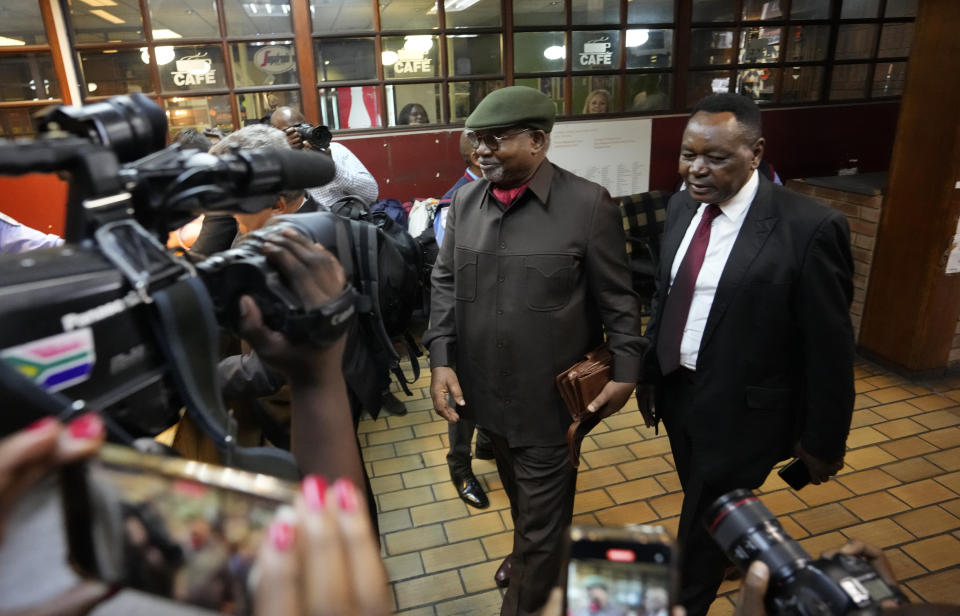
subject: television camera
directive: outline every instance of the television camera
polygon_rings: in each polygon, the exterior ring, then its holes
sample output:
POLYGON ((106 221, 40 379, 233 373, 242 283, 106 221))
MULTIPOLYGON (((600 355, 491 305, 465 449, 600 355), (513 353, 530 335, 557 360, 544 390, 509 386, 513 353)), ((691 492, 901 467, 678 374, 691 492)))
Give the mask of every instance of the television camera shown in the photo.
MULTIPOLYGON (((309 331, 336 318, 341 329, 355 311, 349 300, 337 302, 338 313, 306 310, 253 243, 194 264, 167 252, 159 240, 203 211, 257 212, 273 204, 279 190, 321 185, 332 180, 335 170, 331 158, 297 150, 237 151, 219 157, 175 145, 164 148, 167 126, 163 110, 141 93, 79 107, 55 106, 38 113, 36 140, 0 141, 0 174, 58 173, 69 182, 64 246, 0 257, 0 391, 12 409, 0 421, 0 435, 20 428, 46 413, 66 417, 88 408, 103 412, 111 440, 129 441, 158 433, 176 422, 181 404, 217 446, 226 465, 293 478, 297 473, 290 453, 274 448, 240 447, 235 442, 236 424, 220 398, 216 376, 218 321, 228 326, 237 324, 239 295, 253 295, 268 325, 280 331, 309 331)), ((298 229, 308 235, 320 225, 299 224, 298 229)))

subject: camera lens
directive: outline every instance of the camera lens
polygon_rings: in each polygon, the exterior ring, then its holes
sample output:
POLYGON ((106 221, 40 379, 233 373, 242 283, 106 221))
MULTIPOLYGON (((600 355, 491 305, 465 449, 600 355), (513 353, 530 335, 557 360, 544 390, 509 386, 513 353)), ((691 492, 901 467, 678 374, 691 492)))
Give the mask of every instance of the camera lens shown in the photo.
POLYGON ((772 580, 782 581, 787 579, 811 560, 808 554, 785 531, 766 506, 750 490, 740 489, 728 493, 718 499, 707 511, 705 518, 709 532, 727 555, 745 573, 751 561, 758 559, 764 562, 770 570, 772 580))

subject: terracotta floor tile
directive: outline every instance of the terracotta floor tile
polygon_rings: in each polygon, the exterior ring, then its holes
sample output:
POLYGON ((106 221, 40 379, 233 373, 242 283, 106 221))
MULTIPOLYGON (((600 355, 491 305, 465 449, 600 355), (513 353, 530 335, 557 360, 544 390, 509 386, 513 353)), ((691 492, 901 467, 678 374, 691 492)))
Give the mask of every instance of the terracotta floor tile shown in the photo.
POLYGON ((877 389, 877 386, 869 383, 867 379, 856 379, 854 383, 855 387, 855 391, 857 394, 864 393, 868 392, 872 390, 877 389))
POLYGON ((879 469, 870 469, 839 476, 835 480, 844 485, 855 494, 861 495, 890 487, 899 483, 896 479, 885 473, 879 469))
POLYGON ((618 447, 601 448, 594 452, 582 453, 583 460, 588 463, 591 468, 594 468, 627 462, 636 458, 633 454, 626 446, 616 446, 618 447))
POLYGON ((900 548, 890 548, 883 551, 890 563, 897 580, 902 580, 926 573, 926 569, 920 565, 906 554, 900 548))
POLYGON ((870 376, 864 379, 866 382, 878 388, 884 388, 904 385, 906 382, 901 378, 888 374, 870 376))
POLYGON ((643 426, 643 420, 642 415, 638 412, 619 412, 606 419, 603 423, 611 430, 618 430, 624 428, 630 428, 643 426))
POLYGON ((383 561, 387 574, 388 580, 392 582, 398 581, 422 575, 424 571, 419 552, 412 552, 407 554, 384 558, 383 561))
POLYGON ((421 438, 432 435, 447 435, 448 431, 448 424, 444 421, 434 421, 434 422, 412 426, 414 433, 417 438, 421 438))
POLYGON ((921 437, 941 449, 945 449, 957 446, 960 446, 960 427, 955 426, 924 433, 921 437))
POLYGON ((956 517, 960 518, 960 499, 950 501, 941 503, 940 504, 941 507, 956 517))
POLYGON ((869 446, 867 447, 847 452, 845 458, 845 464, 855 470, 860 470, 896 461, 896 459, 878 446, 869 446))
POLYGON ((371 486, 375 495, 383 494, 394 491, 400 490, 404 488, 402 476, 398 475, 390 475, 383 477, 374 477, 370 478, 371 486))
POLYGON ((429 526, 389 533, 384 536, 385 544, 388 554, 394 555, 417 551, 442 545, 446 542, 442 526, 438 524, 429 526))
POLYGON ((682 487, 680 483, 678 475, 674 472, 669 472, 667 473, 659 474, 655 477, 658 483, 668 492, 680 491, 682 487))
POLYGON ((928 412, 915 417, 916 421, 930 430, 939 429, 960 424, 960 410, 955 408, 951 409, 928 412))
POLYGON ((892 439, 900 438, 926 431, 924 427, 910 418, 901 418, 872 426, 892 439))
POLYGON ((904 459, 927 453, 936 450, 936 447, 918 436, 913 436, 905 438, 886 442, 879 445, 882 449, 899 459, 904 459))
POLYGON ((778 469, 776 469, 768 475, 764 482, 756 492, 763 494, 781 490, 789 487, 782 478, 780 478, 777 472, 778 469))
POLYGON ((670 449, 669 440, 664 436, 659 437, 634 443, 628 446, 638 459, 670 453, 670 449))
POLYGON ((660 518, 666 518, 681 514, 680 513, 684 494, 681 492, 677 492, 650 499, 649 503, 657 513, 660 518))
POLYGON ((839 532, 831 532, 824 534, 818 535, 799 540, 798 542, 804 550, 814 558, 819 558, 822 553, 826 551, 836 551, 847 542, 847 538, 839 532))
POLYGON ((448 571, 442 573, 420 577, 413 580, 398 582, 393 586, 395 592, 399 609, 405 609, 410 607, 432 603, 463 595, 463 588, 457 571, 448 571))
POLYGON ((599 526, 600 524, 594 513, 590 512, 590 513, 579 514, 572 517, 572 524, 578 525, 599 526))
POLYGON ((843 501, 842 505, 863 520, 873 520, 877 518, 886 517, 909 509, 908 505, 884 491, 881 491, 843 501))
POLYGON ((608 526, 630 524, 641 524, 650 522, 657 519, 657 515, 646 502, 640 501, 622 505, 620 505, 595 512, 595 515, 602 525, 608 526))
POLYGON ((436 420, 437 416, 432 410, 426 411, 408 412, 408 414, 403 416, 387 416, 387 423, 390 428, 396 428, 432 422, 436 420))
POLYGON ((876 406, 870 409, 887 420, 895 420, 920 414, 922 411, 907 402, 896 402, 894 403, 876 406))
POLYGON ((724 597, 718 597, 711 605, 707 613, 707 616, 732 616, 735 610, 734 606, 728 598, 724 597))
POLYGON ((780 516, 806 507, 805 503, 799 499, 794 491, 790 490, 782 490, 773 492, 760 495, 760 499, 774 515, 780 516))
POLYGON ((852 429, 848 435, 847 444, 848 449, 852 449, 888 440, 888 436, 872 427, 867 426, 852 429))
POLYGON ((811 536, 809 533, 789 516, 785 515, 780 515, 777 519, 787 534, 792 538, 798 540, 811 536))
POLYGON ((647 499, 664 493, 663 487, 652 477, 646 477, 641 479, 616 484, 607 487, 606 491, 617 504, 621 504, 634 501, 647 499))
POLYGON ((509 531, 483 537, 481 541, 488 557, 492 559, 502 559, 512 551, 513 547, 513 532, 509 531))
POLYGON ((925 456, 925 458, 946 471, 955 471, 960 470, 960 447, 956 447, 951 449, 942 451, 925 456))
POLYGON ((447 522, 443 524, 448 540, 453 542, 495 534, 506 529, 498 511, 483 514, 477 515, 462 519, 447 522))
POLYGON ((809 506, 814 507, 826 503, 832 502, 851 497, 854 494, 834 479, 819 485, 808 485, 796 493, 799 499, 803 501, 809 506))
POLYGON ((467 593, 473 593, 496 588, 494 576, 501 563, 501 558, 462 568, 459 572, 467 593))
POLYGON ((926 479, 921 481, 892 488, 889 490, 892 494, 912 507, 917 508, 938 502, 951 499, 956 496, 952 491, 931 479, 926 479))
POLYGON ((429 485, 416 488, 401 490, 384 494, 380 494, 378 498, 380 506, 379 511, 389 511, 395 509, 414 506, 433 501, 433 493, 429 485))
MULTIPOLYGON (((372 463, 373 469, 373 475, 377 477, 387 475, 401 473, 416 469, 424 468, 423 456, 420 454, 395 457, 389 459, 379 460, 372 463)), ((365 457, 364 461, 369 461, 365 457)))
POLYGON ((367 415, 365 420, 360 422, 357 428, 357 434, 364 434, 379 431, 384 431, 388 429, 388 425, 385 417, 383 416, 376 420, 374 420, 367 415))
POLYGON ((954 493, 960 494, 960 472, 947 473, 936 478, 937 481, 943 485, 951 489, 954 493))
POLYGON ((514 525, 511 511, 499 511, 499 515, 506 530, 514 530, 514 525))
POLYGON ((430 524, 466 517, 468 515, 467 506, 461 499, 457 498, 453 500, 448 500, 411 507, 410 510, 411 517, 415 526, 424 526, 430 524))
POLYGON ((653 475, 673 470, 671 466, 661 457, 647 458, 619 464, 618 468, 625 478, 629 480, 653 475))
POLYGON ((577 492, 585 491, 623 482, 624 478, 616 467, 601 467, 601 468, 577 473, 577 492))
POLYGON ((954 389, 943 392, 946 396, 957 401, 960 401, 960 389, 954 389))
POLYGON ((363 449, 363 460, 366 462, 371 462, 394 457, 397 455, 393 444, 383 444, 385 445, 368 446, 363 449))
POLYGON ((409 510, 405 509, 399 509, 393 511, 378 513, 378 525, 381 533, 388 533, 400 530, 405 530, 413 526, 409 510))
POLYGON ((854 409, 856 410, 868 408, 876 406, 879 402, 875 399, 871 398, 869 394, 856 394, 854 404, 854 409))
POLYGON ((872 521, 842 529, 842 533, 850 539, 858 539, 874 547, 884 548, 910 541, 914 536, 890 519, 878 519, 872 521))
POLYGON ((437 616, 462 616, 475 614, 482 616, 499 614, 502 601, 502 596, 499 590, 491 590, 480 594, 440 603, 435 606, 437 616))
POLYGON ((934 394, 923 396, 909 400, 910 404, 925 411, 931 411, 956 406, 957 402, 946 396, 934 394))
POLYGON ((596 489, 591 491, 576 493, 574 503, 574 513, 577 514, 592 511, 614 505, 613 501, 604 489, 596 489))
POLYGON ((945 571, 908 581, 907 585, 925 601, 932 603, 955 604, 960 603, 960 569, 955 568, 945 571))
POLYGON ((486 557, 482 545, 478 539, 464 542, 454 543, 435 548, 423 550, 420 554, 422 558, 425 573, 433 573, 485 561, 486 557))
POLYGON ((839 504, 835 503, 799 511, 790 514, 792 518, 809 532, 814 535, 846 527, 858 523, 859 519, 839 504))
POLYGON ((851 427, 855 428, 874 424, 882 422, 887 419, 870 409, 861 409, 855 411, 852 416, 851 427))
POLYGON ((606 448, 629 444, 637 441, 639 437, 635 429, 631 428, 623 428, 625 429, 614 430, 604 433, 598 434, 593 437, 595 441, 600 448, 606 448))
POLYGON ((922 457, 918 457, 883 466, 882 470, 904 483, 916 481, 944 473, 942 469, 922 457))
POLYGON ((934 505, 904 513, 893 517, 896 522, 917 537, 920 538, 946 532, 950 532, 960 528, 960 519, 939 506, 934 505))
POLYGON ((888 388, 878 389, 870 392, 869 397, 870 397, 882 404, 898 401, 913 397, 914 395, 900 387, 886 387, 888 388))
POLYGON ((671 518, 658 520, 654 523, 663 527, 664 527, 671 537, 676 538, 678 534, 679 516, 676 516, 671 518))
POLYGON ((446 450, 441 440, 438 436, 434 435, 421 438, 408 440, 395 443, 394 446, 398 455, 406 455, 441 449, 446 450))
POLYGON ((932 572, 947 567, 951 567, 960 564, 960 540, 951 535, 939 535, 902 546, 903 550, 919 563, 932 572))
POLYGON ((901 386, 905 389, 916 396, 927 395, 934 392, 931 388, 924 385, 918 384, 909 384, 901 386))
POLYGON ((440 482, 449 483, 450 477, 449 470, 445 465, 410 471, 402 473, 404 484, 411 488, 440 482))
MULTIPOLYGON (((433 491, 435 501, 449 501, 459 498, 458 492, 451 481, 443 481, 445 482, 435 483, 430 486, 433 491)), ((483 478, 488 476, 477 475, 478 479, 483 487, 484 482, 483 478)), ((485 487, 485 491, 488 492, 494 491, 489 487, 485 487)))

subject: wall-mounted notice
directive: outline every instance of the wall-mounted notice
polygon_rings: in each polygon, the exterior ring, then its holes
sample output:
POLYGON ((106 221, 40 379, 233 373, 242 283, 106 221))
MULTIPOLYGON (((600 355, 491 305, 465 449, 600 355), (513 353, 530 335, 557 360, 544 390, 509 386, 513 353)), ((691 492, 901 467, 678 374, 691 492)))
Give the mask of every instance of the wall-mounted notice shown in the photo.
POLYGON ((605 187, 613 197, 620 197, 649 191, 652 120, 646 119, 565 122, 555 124, 551 136, 551 144, 548 153, 549 160, 561 167, 605 187))

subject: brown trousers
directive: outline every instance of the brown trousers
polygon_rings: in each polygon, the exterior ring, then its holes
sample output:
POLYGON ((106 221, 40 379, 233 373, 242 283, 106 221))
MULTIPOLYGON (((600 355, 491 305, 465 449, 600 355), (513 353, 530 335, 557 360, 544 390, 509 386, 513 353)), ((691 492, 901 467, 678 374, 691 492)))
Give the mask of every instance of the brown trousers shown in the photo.
POLYGON ((514 525, 513 566, 509 585, 502 605, 501 616, 522 616, 539 614, 551 591, 563 579, 565 535, 571 522, 576 484, 576 470, 569 464, 567 446, 510 448, 506 439, 491 433, 498 471, 511 505, 511 513, 514 525))

